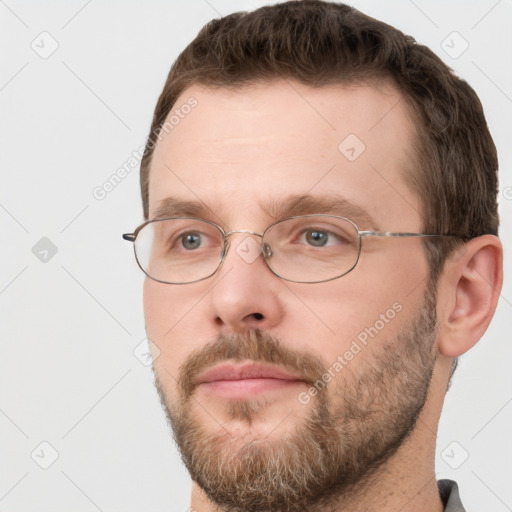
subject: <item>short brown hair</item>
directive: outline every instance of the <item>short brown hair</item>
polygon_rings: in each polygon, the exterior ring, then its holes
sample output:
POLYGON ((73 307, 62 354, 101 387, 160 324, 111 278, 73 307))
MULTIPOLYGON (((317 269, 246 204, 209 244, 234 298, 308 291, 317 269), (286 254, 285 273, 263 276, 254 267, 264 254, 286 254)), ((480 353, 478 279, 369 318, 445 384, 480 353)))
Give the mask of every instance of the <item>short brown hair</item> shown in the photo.
MULTIPOLYGON (((430 50, 393 27, 370 17, 349 6, 318 0, 287 1, 248 12, 238 12, 209 22, 179 56, 172 66, 156 107, 141 167, 141 189, 145 219, 149 216, 148 195, 150 164, 158 133, 180 94, 192 84, 226 87, 238 87, 253 82, 268 82, 280 78, 291 78, 310 86, 390 80, 407 101, 416 122, 417 142, 414 149, 417 171, 406 174, 405 180, 421 198, 425 232, 460 234, 463 240, 486 234, 497 235, 499 220, 497 209, 498 167, 496 149, 487 126, 481 103, 473 89, 461 79, 430 50)), ((436 282, 447 257, 461 241, 453 238, 424 238, 432 279, 436 282)))

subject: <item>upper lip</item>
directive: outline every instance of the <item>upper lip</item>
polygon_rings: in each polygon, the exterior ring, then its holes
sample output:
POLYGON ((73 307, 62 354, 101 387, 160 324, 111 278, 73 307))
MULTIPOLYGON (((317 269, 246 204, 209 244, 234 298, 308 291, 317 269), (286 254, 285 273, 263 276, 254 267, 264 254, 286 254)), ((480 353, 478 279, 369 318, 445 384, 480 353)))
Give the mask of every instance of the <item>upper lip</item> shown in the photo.
POLYGON ((226 363, 222 363, 214 366, 200 373, 196 382, 199 384, 227 380, 262 379, 302 380, 302 378, 289 372, 282 368, 276 366, 272 366, 249 362, 240 364, 226 363))

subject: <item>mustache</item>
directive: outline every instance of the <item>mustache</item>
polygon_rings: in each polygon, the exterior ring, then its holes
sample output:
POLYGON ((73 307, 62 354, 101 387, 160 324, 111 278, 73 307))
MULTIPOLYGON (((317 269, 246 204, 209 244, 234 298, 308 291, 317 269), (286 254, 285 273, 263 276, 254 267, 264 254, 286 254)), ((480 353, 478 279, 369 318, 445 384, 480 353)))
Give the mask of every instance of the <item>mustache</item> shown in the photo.
POLYGON ((294 350, 283 345, 279 339, 263 331, 257 329, 241 333, 233 333, 228 335, 220 334, 205 345, 191 353, 179 371, 178 385, 185 400, 189 398, 197 387, 197 378, 200 373, 213 365, 230 360, 238 361, 247 360, 279 366, 297 375, 309 385, 313 385, 326 371, 322 362, 318 357, 304 351, 294 350))

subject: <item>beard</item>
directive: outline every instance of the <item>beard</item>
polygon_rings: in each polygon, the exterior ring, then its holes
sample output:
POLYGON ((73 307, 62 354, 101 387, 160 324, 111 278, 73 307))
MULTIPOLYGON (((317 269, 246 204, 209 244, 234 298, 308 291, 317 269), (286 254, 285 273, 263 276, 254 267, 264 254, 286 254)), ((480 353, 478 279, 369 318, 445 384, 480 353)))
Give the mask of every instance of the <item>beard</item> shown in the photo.
MULTIPOLYGON (((310 400, 307 412, 292 431, 277 438, 252 439, 250 435, 233 435, 219 423, 206 425, 193 406, 205 408, 194 398, 195 380, 201 371, 217 363, 228 360, 250 360, 279 366, 299 374, 308 386, 312 385, 328 370, 324 361, 306 352, 300 352, 283 346, 279 340, 262 331, 254 330, 244 334, 220 335, 190 355, 181 367, 177 384, 179 399, 173 402, 167 398, 163 384, 155 370, 155 383, 183 461, 192 478, 213 504, 228 512, 276 510, 290 512, 327 510, 365 492, 378 471, 396 452, 413 431, 427 397, 436 359, 433 350, 436 338, 436 300, 434 287, 431 282, 425 294, 422 307, 403 330, 392 339, 381 339, 382 333, 374 340, 354 374, 350 363, 310 400)), ((261 416, 268 404, 260 399, 231 400, 226 404, 224 416, 250 424, 261 416)))

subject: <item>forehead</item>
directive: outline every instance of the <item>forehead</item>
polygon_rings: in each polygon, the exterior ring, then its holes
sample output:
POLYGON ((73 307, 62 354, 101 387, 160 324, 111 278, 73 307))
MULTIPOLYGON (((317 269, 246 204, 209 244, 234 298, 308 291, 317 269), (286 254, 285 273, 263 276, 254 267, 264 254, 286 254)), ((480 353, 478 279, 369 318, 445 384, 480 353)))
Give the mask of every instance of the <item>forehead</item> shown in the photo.
POLYGON ((267 204, 282 201, 285 197, 341 198, 366 210, 371 215, 398 222, 406 215, 418 222, 420 207, 419 200, 406 184, 403 173, 413 173, 413 153, 414 127, 406 102, 395 88, 384 82, 377 85, 335 85, 312 88, 291 80, 278 80, 269 84, 252 84, 236 88, 213 88, 195 84, 184 91, 176 102, 167 119, 167 130, 163 130, 152 159, 149 184, 150 219, 169 196, 182 201, 200 202, 213 215, 223 219, 233 228, 233 221, 252 215, 268 216, 267 204))

